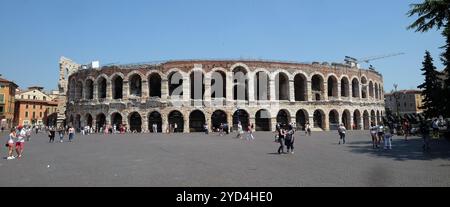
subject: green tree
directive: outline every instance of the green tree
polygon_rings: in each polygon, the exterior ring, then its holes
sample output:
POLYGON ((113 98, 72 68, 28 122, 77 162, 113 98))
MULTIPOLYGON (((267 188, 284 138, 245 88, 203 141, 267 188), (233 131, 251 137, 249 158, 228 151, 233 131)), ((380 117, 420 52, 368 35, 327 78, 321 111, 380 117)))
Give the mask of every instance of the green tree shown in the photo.
POLYGON ((443 106, 441 101, 442 97, 442 87, 439 78, 439 73, 436 68, 433 64, 433 60, 431 56, 430 52, 426 51, 423 63, 423 68, 420 70, 424 71, 423 75, 425 76, 425 82, 417 87, 422 89, 422 96, 424 97, 422 109, 424 109, 425 117, 430 118, 437 117, 442 114, 441 111, 443 106))
MULTIPOLYGON (((447 75, 445 79, 443 92, 441 100, 442 103, 449 103, 450 99, 450 26, 449 22, 450 16, 450 0, 426 0, 422 3, 416 4, 410 4, 411 10, 407 14, 411 17, 417 14, 418 19, 409 26, 408 29, 414 29, 418 32, 426 32, 432 29, 441 30, 439 29, 444 28, 442 34, 446 40, 446 45, 441 48, 445 50, 441 55, 441 59, 445 67, 444 71, 447 75)), ((440 110, 448 117, 450 117, 450 106, 447 104, 442 104, 443 108, 440 110)))

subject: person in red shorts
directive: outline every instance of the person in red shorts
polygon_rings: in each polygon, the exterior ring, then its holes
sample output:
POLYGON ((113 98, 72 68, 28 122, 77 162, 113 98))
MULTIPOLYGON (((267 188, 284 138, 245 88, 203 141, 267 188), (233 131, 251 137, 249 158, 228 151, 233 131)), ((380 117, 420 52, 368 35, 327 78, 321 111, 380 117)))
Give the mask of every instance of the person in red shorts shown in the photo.
POLYGON ((21 158, 23 153, 24 148, 24 144, 26 136, 26 132, 22 126, 18 126, 19 134, 17 136, 16 147, 16 151, 18 155, 18 158, 21 158))

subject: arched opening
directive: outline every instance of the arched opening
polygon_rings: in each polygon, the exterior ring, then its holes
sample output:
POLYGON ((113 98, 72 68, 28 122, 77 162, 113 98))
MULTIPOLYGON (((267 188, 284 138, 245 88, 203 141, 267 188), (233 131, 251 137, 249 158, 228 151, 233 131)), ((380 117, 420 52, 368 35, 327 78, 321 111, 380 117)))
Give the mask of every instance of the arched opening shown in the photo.
POLYGON ((352 130, 351 125, 351 114, 349 110, 344 110, 343 114, 342 115, 342 124, 344 124, 345 128, 350 130, 351 128, 352 130))
POLYGON ((169 125, 170 125, 173 130, 173 128, 176 123, 177 127, 174 132, 183 132, 184 130, 184 118, 182 113, 178 111, 172 111, 168 116, 169 125))
POLYGON ((360 126, 361 120, 361 114, 359 110, 355 110, 353 116, 353 129, 356 130, 361 130, 361 124, 360 126))
POLYGON ((142 132, 142 120, 141 116, 138 112, 134 112, 129 115, 129 120, 130 130, 133 132, 138 132, 138 133, 142 132))
POLYGON ((74 128, 75 128, 77 132, 80 132, 81 128, 81 115, 77 114, 75 118, 74 128))
POLYGON ((142 79, 140 75, 136 74, 133 74, 129 79, 129 91, 130 96, 142 97, 142 79))
POLYGON ((337 130, 339 127, 339 113, 335 110, 331 110, 333 111, 330 111, 329 115, 328 119, 329 117, 329 126, 330 130, 337 130))
POLYGON ((226 98, 226 76, 224 72, 220 71, 215 71, 212 73, 211 80, 211 97, 212 99, 221 98, 226 98))
POLYGON ((249 115, 245 110, 239 109, 233 115, 233 126, 236 130, 239 122, 240 122, 244 130, 249 124, 249 115))
POLYGON ((183 95, 183 77, 181 73, 179 72, 175 72, 170 74, 168 79, 169 89, 169 95, 174 97, 178 96, 179 97, 183 95))
POLYGON ((376 118, 377 121, 378 122, 374 123, 378 125, 381 121, 380 111, 377 111, 376 118))
POLYGON ((324 112, 320 110, 316 110, 313 115, 314 127, 314 128, 318 128, 324 130, 325 128, 325 116, 324 112))
POLYGON ((190 89, 191 99, 194 100, 202 100, 204 99, 205 87, 204 80, 204 76, 202 72, 200 71, 195 71, 190 74, 190 89))
POLYGON ((370 81, 369 84, 369 96, 370 98, 374 98, 374 86, 372 81, 370 81))
POLYGON ((307 101, 307 78, 302 74, 297 74, 294 78, 294 87, 295 97, 295 101, 307 101))
POLYGON ((94 126, 93 125, 93 118, 91 114, 86 114, 85 118, 86 120, 86 125, 90 127, 94 126))
POLYGON ((363 99, 367 99, 368 98, 367 93, 368 88, 367 83, 367 79, 364 77, 362 77, 361 82, 362 85, 361 96, 363 99))
POLYGON ((57 124, 57 113, 54 113, 46 117, 45 125, 47 126, 51 126, 55 127, 57 124))
POLYGON ((83 98, 83 83, 80 81, 79 80, 76 84, 76 91, 75 96, 76 100, 79 100, 83 98))
POLYGON ((206 122, 204 113, 199 110, 194 110, 196 111, 191 112, 189 118, 189 124, 190 132, 204 132, 204 126, 206 122))
POLYGON ((338 96, 338 82, 336 77, 332 76, 331 75, 328 79, 327 83, 328 89, 328 97, 332 97, 337 98, 338 96))
POLYGON ((113 126, 115 126, 117 130, 118 128, 119 130, 119 128, 122 124, 123 123, 122 120, 123 118, 121 114, 119 113, 113 113, 111 116, 112 127, 113 126))
POLYGON ((258 131, 271 131, 271 118, 269 113, 268 110, 262 109, 255 114, 255 130, 258 131))
POLYGON ((259 71, 261 72, 257 72, 255 76, 255 99, 259 101, 262 101, 269 100, 269 77, 265 72, 259 71))
POLYGON ((276 100, 289 100, 289 80, 288 76, 284 73, 278 73, 275 77, 275 82, 276 100))
POLYGON ((156 125, 156 133, 161 133, 162 131, 162 117, 160 113, 155 111, 153 112, 151 112, 148 117, 148 128, 150 132, 155 133, 154 128, 153 130, 153 125, 156 125))
POLYGON ((123 97, 123 78, 117 75, 116 76, 112 78, 112 87, 113 99, 122 99, 123 97))
POLYGON ((216 129, 220 128, 221 124, 223 124, 228 123, 227 119, 227 115, 224 111, 220 110, 217 110, 212 114, 211 119, 212 123, 212 127, 216 129))
POLYGON ((101 113, 97 115, 96 120, 96 127, 99 131, 101 127, 102 128, 104 129, 106 125, 106 116, 102 113, 101 113))
POLYGON ((314 75, 312 78, 311 84, 312 90, 313 95, 314 93, 314 100, 317 101, 323 100, 324 86, 324 82, 323 78, 319 75, 314 75))
POLYGON ((363 116, 364 120, 363 118, 364 130, 369 130, 370 124, 370 120, 369 113, 368 111, 364 111, 363 116))
POLYGON ((75 127, 74 126, 74 119, 73 115, 70 115, 68 122, 69 126, 75 127))
POLYGON ((97 90, 98 94, 97 92, 98 99, 105 99, 107 96, 106 89, 107 91, 107 82, 106 78, 102 77, 100 77, 97 82, 97 90))
POLYGON ((156 97, 161 98, 161 90, 162 80, 159 74, 155 73, 153 73, 149 76, 148 80, 149 86, 150 97, 156 97))
POLYGON ((345 77, 344 76, 341 80, 341 97, 349 97, 349 80, 345 77))
POLYGON ((359 83, 358 79, 354 78, 352 81, 352 97, 354 98, 358 98, 360 97, 359 90, 359 83))
POLYGON ((308 114, 306 110, 301 109, 297 111, 296 116, 296 123, 297 129, 303 129, 303 131, 306 124, 308 121, 308 114))
POLYGON ((233 83, 234 81, 233 90, 233 96, 234 100, 249 100, 248 89, 249 88, 248 84, 248 80, 247 71, 242 67, 236 67, 233 71, 233 83))
POLYGON ((89 80, 86 80, 85 87, 85 99, 88 100, 92 100, 93 98, 93 81, 91 79, 87 79, 89 80))
POLYGON ((379 84, 375 83, 375 98, 378 99, 379 99, 379 90, 378 85, 379 84))
POLYGON ((280 110, 277 115, 277 123, 280 123, 283 127, 283 125, 286 126, 289 124, 290 124, 290 115, 288 111, 286 110, 280 110))
POLYGON ((76 86, 77 84, 75 80, 73 79, 72 78, 69 82, 68 90, 68 94, 69 98, 68 96, 69 101, 73 101, 75 99, 76 95, 76 86))

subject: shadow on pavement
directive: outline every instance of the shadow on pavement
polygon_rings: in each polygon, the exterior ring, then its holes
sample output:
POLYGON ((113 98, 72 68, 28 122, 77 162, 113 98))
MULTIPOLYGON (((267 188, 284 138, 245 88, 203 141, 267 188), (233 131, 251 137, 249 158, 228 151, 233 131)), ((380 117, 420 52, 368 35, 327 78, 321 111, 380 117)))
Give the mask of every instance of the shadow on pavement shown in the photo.
POLYGON ((382 142, 380 149, 372 149, 372 141, 363 142, 365 141, 351 142, 349 144, 350 152, 355 153, 365 154, 369 154, 374 156, 378 156, 382 157, 391 158, 398 161, 417 160, 450 159, 450 142, 444 139, 434 140, 430 141, 430 149, 427 153, 422 150, 423 143, 422 139, 418 138, 413 138, 406 141, 401 138, 403 137, 394 137, 392 144, 392 150, 384 150, 382 142))

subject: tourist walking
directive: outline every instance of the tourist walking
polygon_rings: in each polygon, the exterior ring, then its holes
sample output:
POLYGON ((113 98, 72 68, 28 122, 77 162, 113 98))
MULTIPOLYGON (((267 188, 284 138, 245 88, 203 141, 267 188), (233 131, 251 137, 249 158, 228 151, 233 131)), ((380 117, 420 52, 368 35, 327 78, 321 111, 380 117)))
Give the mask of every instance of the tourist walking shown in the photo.
POLYGON ((157 124, 155 123, 152 125, 153 129, 153 133, 157 133, 157 124))
POLYGON ((14 141, 17 137, 16 135, 16 131, 15 129, 11 129, 10 133, 8 137, 8 139, 6 143, 6 147, 8 148, 8 156, 6 158, 7 160, 11 160, 16 158, 13 155, 14 145, 14 141))
POLYGON ((372 139, 373 149, 378 148, 379 148, 379 146, 377 134, 378 130, 378 126, 376 126, 373 122, 371 123, 370 134, 372 139))
POLYGON ((17 140, 15 144, 16 152, 18 156, 18 158, 21 158, 23 154, 24 148, 24 144, 27 134, 26 130, 22 126, 18 126, 18 130, 19 132, 17 136, 17 140))
POLYGON ((420 132, 422 135, 423 142, 423 146, 422 147, 424 151, 429 151, 430 149, 429 143, 430 141, 430 130, 428 124, 427 125, 426 121, 422 121, 420 125, 420 132))
POLYGON ((295 128, 290 125, 287 132, 286 131, 285 140, 285 144, 287 148, 287 153, 290 154, 288 153, 294 154, 294 147, 295 135, 294 137, 295 132, 295 128))
POLYGON ((71 125, 68 130, 69 139, 69 143, 70 141, 71 143, 74 138, 75 134, 75 130, 71 125))
POLYGON ((204 131, 207 136, 209 132, 208 128, 208 124, 205 123, 203 127, 204 127, 204 131))
POLYGON ((341 143, 342 140, 344 145, 346 142, 345 137, 346 139, 346 129, 344 125, 342 124, 341 123, 338 129, 338 132, 340 137, 339 142, 339 146, 341 143))
POLYGON ((383 124, 380 124, 378 127, 377 136, 378 134, 378 141, 377 139, 378 144, 381 144, 381 142, 384 138, 384 128, 383 124))
POLYGON ((433 134, 433 138, 438 139, 439 139, 439 123, 440 123, 438 119, 434 119, 436 120, 433 120, 432 125, 433 134))
POLYGON ((52 127, 50 127, 48 133, 49 139, 49 143, 54 143, 55 133, 55 129, 52 127))
POLYGON ((278 149, 278 154, 284 154, 285 143, 285 139, 286 131, 283 129, 281 128, 277 131, 279 132, 278 135, 278 142, 280 145, 278 149))
POLYGON ((178 129, 177 123, 174 123, 173 132, 176 133, 177 131, 177 127, 178 129))
POLYGON ((241 122, 238 122, 237 129, 237 138, 242 139, 243 132, 243 128, 241 122))
POLYGON ((410 126, 409 122, 407 121, 405 121, 403 125, 404 137, 405 135, 405 141, 408 141, 408 137, 411 129, 410 126))
POLYGON ((308 121, 305 125, 305 135, 311 136, 311 127, 309 122, 308 121))
POLYGON ((385 151, 387 149, 392 149, 392 143, 393 129, 391 128, 387 125, 384 128, 384 147, 385 151))
POLYGON ((248 127, 247 141, 248 140, 253 140, 255 139, 253 133, 254 126, 253 124, 249 124, 248 127))

